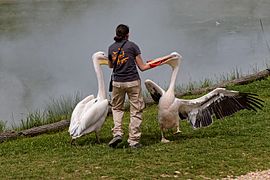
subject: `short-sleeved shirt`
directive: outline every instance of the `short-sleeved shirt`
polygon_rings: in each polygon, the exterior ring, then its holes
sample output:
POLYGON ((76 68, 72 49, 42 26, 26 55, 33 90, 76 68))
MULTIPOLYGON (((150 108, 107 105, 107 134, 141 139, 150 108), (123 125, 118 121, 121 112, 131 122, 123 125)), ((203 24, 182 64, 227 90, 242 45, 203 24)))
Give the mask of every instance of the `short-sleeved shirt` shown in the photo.
POLYGON ((119 42, 115 42, 109 47, 108 54, 109 60, 112 61, 113 66, 114 70, 112 80, 118 82, 128 82, 141 79, 140 78, 138 73, 137 66, 135 61, 137 55, 141 54, 141 52, 138 46, 133 42, 127 40, 123 40, 119 42), (116 59, 117 55, 120 48, 125 41, 127 41, 121 49, 117 62, 116 59))

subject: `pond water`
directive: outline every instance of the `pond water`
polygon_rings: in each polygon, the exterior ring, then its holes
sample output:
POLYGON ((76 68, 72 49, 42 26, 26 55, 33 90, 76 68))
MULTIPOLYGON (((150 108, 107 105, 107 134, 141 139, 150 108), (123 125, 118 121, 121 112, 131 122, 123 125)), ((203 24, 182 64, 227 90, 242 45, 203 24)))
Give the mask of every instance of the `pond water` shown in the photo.
MULTIPOLYGON (((159 0, 138 1, 124 0, 101 1, 95 0, 83 0, 33 1, 29 0, 13 1, 0 0, 0 100, 1 104, 0 119, 10 124, 15 124, 29 112, 41 107, 52 99, 61 96, 72 95, 76 92, 80 92, 84 95, 97 93, 97 83, 91 60, 92 54, 97 51, 107 51, 108 46, 113 42, 114 31, 116 26, 121 23, 128 24, 130 28, 130 40, 135 42, 140 46, 144 60, 155 58, 176 51, 183 55, 183 59, 177 79, 179 85, 210 78, 216 79, 222 75, 232 72, 236 68, 243 74, 251 73, 255 70, 263 70, 270 61, 270 52, 268 43, 270 43, 270 1, 266 0, 255 1, 251 0, 169 0, 165 1, 159 0)), ((165 88, 169 83, 171 69, 167 65, 140 73, 142 81, 148 78, 153 80, 165 88)), ((108 83, 111 72, 110 68, 104 67, 105 81, 108 83)))

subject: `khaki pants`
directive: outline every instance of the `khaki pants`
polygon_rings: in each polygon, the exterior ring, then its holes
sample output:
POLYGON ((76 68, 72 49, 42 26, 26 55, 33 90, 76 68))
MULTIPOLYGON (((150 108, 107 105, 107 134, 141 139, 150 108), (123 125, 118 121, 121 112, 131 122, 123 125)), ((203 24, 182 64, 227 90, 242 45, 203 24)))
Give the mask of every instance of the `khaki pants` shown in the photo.
POLYGON ((124 108, 125 96, 127 93, 130 104, 130 113, 129 134, 128 142, 130 146, 131 146, 139 142, 141 135, 140 127, 142 120, 142 113, 145 106, 143 99, 140 80, 135 80, 137 81, 127 82, 113 82, 112 101, 112 109, 114 124, 114 128, 112 129, 113 135, 114 137, 118 135, 123 136, 122 121, 124 113, 124 108))

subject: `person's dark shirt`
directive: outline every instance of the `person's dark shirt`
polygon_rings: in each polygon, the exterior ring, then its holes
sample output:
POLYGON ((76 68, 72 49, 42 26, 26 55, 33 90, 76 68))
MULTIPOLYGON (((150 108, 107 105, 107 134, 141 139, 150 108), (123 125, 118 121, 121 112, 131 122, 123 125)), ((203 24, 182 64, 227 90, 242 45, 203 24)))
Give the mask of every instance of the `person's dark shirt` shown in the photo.
POLYGON ((122 82, 128 82, 140 79, 137 69, 136 60, 136 56, 140 54, 141 54, 139 47, 133 42, 127 40, 123 40, 119 42, 114 42, 109 48, 108 55, 109 59, 112 63, 113 64, 113 68, 115 68, 113 75, 113 81, 122 82), (125 41, 127 41, 122 48, 119 54, 118 59, 116 64, 116 58, 119 50, 122 45, 125 41))

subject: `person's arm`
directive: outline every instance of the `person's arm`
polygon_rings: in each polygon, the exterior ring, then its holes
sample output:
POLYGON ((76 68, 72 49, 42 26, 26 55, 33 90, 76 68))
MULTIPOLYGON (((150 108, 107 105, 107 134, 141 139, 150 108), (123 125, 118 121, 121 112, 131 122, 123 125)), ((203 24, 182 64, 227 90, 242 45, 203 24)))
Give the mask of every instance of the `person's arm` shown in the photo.
POLYGON ((175 55, 169 55, 158 58, 151 60, 150 60, 146 63, 144 63, 142 59, 140 54, 136 56, 136 63, 140 70, 143 71, 153 68, 158 66, 165 61, 173 57, 175 55))
POLYGON ((136 56, 136 63, 140 70, 143 71, 147 70, 151 68, 149 64, 143 62, 143 61, 140 54, 136 56))

